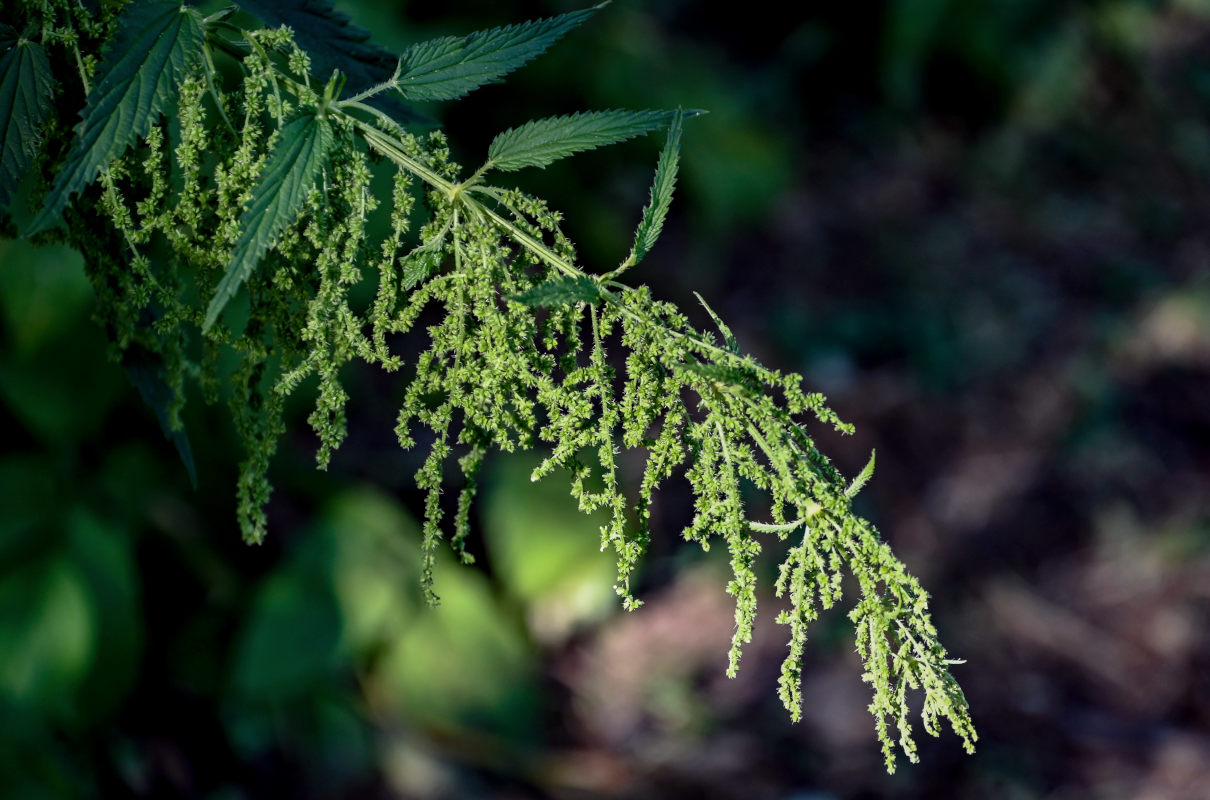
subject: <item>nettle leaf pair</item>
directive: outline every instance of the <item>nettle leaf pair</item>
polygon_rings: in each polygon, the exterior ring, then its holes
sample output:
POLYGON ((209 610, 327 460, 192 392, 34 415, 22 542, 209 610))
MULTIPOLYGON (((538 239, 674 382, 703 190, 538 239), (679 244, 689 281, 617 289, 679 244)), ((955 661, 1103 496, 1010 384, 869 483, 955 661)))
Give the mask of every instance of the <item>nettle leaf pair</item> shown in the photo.
POLYGON ((82 251, 111 346, 193 470, 179 414, 192 382, 209 403, 224 397, 246 451, 237 488, 239 524, 252 543, 265 536, 269 464, 285 428, 284 399, 307 385, 318 395, 308 421, 318 436, 321 469, 346 435, 343 366, 356 360, 407 373, 395 432, 403 446, 429 449, 415 480, 426 496, 423 532, 424 589, 434 603, 432 567, 443 540, 464 556, 477 473, 489 451, 549 447, 533 479, 562 474, 583 511, 606 510, 601 546, 617 553, 617 591, 628 609, 638 607, 630 582, 649 537, 650 508, 659 485, 681 473, 695 493, 695 514, 683 535, 706 549, 721 540, 730 555, 736 626, 726 673, 733 676, 756 619, 761 533, 784 551, 773 590, 790 637, 778 692, 796 721, 801 712, 801 666, 808 625, 840 600, 849 575, 860 593, 850 612, 888 768, 894 769, 893 724, 901 749, 915 761, 907 691, 923 690, 922 722, 932 735, 945 717, 970 751, 976 733, 928 612, 927 595, 851 502, 874 466, 847 482, 813 443, 804 416, 848 431, 818 394, 804 392, 800 376, 772 371, 744 353, 723 321, 702 301, 715 332, 696 329, 679 309, 617 279, 656 246, 675 188, 683 120, 701 112, 616 110, 585 112, 532 121, 496 135, 481 166, 464 179, 438 130, 423 134, 404 126, 425 117, 404 104, 456 99, 521 67, 600 8, 419 44, 393 60, 319 1, 293 5, 259 0, 209 16, 174 2, 133 2, 120 18, 83 19, 69 0, 55 0, 0 29, 0 111, 7 111, 1 150, 5 192, 38 164, 51 183, 25 234, 65 240, 82 251), (614 268, 588 271, 545 202, 488 179, 658 130, 667 131, 649 197, 627 256, 614 268), (88 98, 72 136, 51 118, 50 100, 57 82, 77 81, 88 98), (429 346, 406 359, 391 350, 390 337, 414 327, 424 313, 429 346), (623 494, 618 448, 633 450, 645 463, 634 503, 623 494), (450 530, 441 496, 452 461, 463 477, 450 530), (369 191, 375 168, 394 169, 390 200, 369 191), (771 520, 752 521, 744 507, 756 491, 771 520), (388 202, 387 232, 371 234, 371 214, 388 202), (368 309, 349 299, 354 286, 376 288, 368 309), (618 368, 605 351, 612 336, 626 353, 618 368))

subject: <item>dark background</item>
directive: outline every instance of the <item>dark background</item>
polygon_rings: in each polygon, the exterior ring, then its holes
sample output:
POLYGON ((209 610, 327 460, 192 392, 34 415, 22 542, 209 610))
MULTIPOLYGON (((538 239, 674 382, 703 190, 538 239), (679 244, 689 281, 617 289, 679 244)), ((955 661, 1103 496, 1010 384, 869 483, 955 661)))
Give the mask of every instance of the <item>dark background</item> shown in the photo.
MULTIPOLYGON (((858 430, 850 439, 817 431, 826 452, 850 475, 878 448, 878 470, 858 503, 933 595, 933 612, 977 721, 979 752, 966 757, 951 734, 922 740, 922 763, 884 773, 844 612, 831 612, 812 631, 805 671, 805 721, 792 726, 774 693, 784 642, 770 596, 737 680, 722 676, 732 624, 724 561, 680 543, 689 493, 674 485, 659 503, 638 613, 621 613, 611 592, 612 562, 557 480, 531 485, 528 456, 492 458, 477 515, 476 568, 440 564, 438 611, 425 610, 418 593, 416 454, 399 452, 392 431, 399 379, 352 371, 350 437, 327 473, 315 472, 303 403, 274 464, 269 542, 245 547, 234 524, 235 442, 223 412, 194 402, 186 413, 201 481, 196 490, 119 367, 106 361, 78 255, 0 241, 0 795, 5 797, 598 798, 1210 798, 1210 2, 931 0, 727 7, 674 1, 614 3, 532 66, 449 107, 426 109, 444 120, 458 159, 473 168, 496 132, 532 118, 590 108, 683 106, 712 112, 687 124, 677 199, 660 245, 630 277, 690 310, 698 290, 766 364, 803 373, 858 430)), ((626 253, 660 147, 654 136, 516 177, 563 211, 588 269, 608 270, 626 253)), ((366 3, 346 6, 387 47, 570 10, 564 2, 366 3)))

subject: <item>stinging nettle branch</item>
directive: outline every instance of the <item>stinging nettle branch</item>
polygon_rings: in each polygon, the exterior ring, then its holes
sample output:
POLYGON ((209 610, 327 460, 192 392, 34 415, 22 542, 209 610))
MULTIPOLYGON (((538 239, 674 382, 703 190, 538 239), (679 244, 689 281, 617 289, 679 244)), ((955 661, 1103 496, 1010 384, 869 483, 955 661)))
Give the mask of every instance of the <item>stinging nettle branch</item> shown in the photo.
POLYGON ((976 737, 966 704, 928 611, 928 596, 869 523, 852 511, 852 498, 872 476, 874 458, 851 482, 839 474, 808 434, 806 419, 851 431, 799 377, 768 368, 742 352, 730 330, 699 296, 716 330, 697 330, 678 308, 618 279, 654 249, 674 193, 683 123, 702 112, 675 110, 589 111, 531 121, 497 135, 480 167, 464 179, 440 132, 417 133, 408 101, 454 100, 525 65, 602 7, 413 45, 395 62, 320 1, 289 7, 260 0, 207 17, 179 2, 135 0, 121 14, 87 18, 68 0, 7 9, 0 32, 0 158, 6 231, 70 244, 83 254, 113 357, 125 366, 193 474, 192 456, 179 415, 192 382, 209 403, 224 397, 246 452, 237 486, 237 519, 249 543, 265 537, 269 464, 285 428, 284 403, 309 378, 319 386, 309 423, 319 437, 318 464, 323 469, 347 431, 341 368, 354 360, 408 373, 395 430, 402 447, 413 447, 421 430, 430 449, 415 479, 426 495, 422 548, 424 590, 432 602, 435 554, 445 541, 464 559, 477 473, 488 452, 548 447, 533 480, 563 471, 582 511, 607 510, 600 543, 617 554, 616 590, 628 610, 640 606, 630 582, 649 537, 650 505, 659 486, 680 472, 693 490, 696 511, 683 536, 707 549, 720 540, 730 557, 736 623, 726 674, 734 677, 757 612, 756 558, 770 544, 784 551, 774 589, 790 637, 778 692, 795 721, 801 714, 801 669, 808 628, 821 612, 841 602, 846 575, 859 590, 849 614, 873 696, 870 707, 889 770, 895 767, 895 745, 916 761, 907 692, 923 692, 922 727, 935 736, 945 718, 970 752, 976 737), (545 202, 489 179, 656 131, 666 132, 649 197, 627 256, 614 268, 588 270, 545 202), (403 357, 388 344, 431 308, 440 312, 423 351, 403 357), (617 458, 620 447, 642 451, 644 463, 637 499, 624 496, 617 458), (440 496, 452 460, 463 478, 452 526, 446 528, 440 496), (769 521, 749 520, 743 486, 761 490, 771 506, 769 521), (29 213, 17 213, 13 187, 27 173, 39 176, 29 213), (390 201, 369 191, 375 162, 395 169, 390 201), (51 111, 54 93, 85 98, 78 122, 51 111), (380 241, 370 235, 366 221, 381 202, 389 202, 389 226, 380 241), (353 287, 376 284, 374 301, 363 311, 349 297, 353 287), (604 343, 614 337, 626 353, 620 370, 611 365, 604 343), (235 374, 220 376, 218 359, 235 356, 235 374), (350 43, 345 55, 321 43, 335 37, 350 43), (357 88, 341 98, 348 74, 357 88))

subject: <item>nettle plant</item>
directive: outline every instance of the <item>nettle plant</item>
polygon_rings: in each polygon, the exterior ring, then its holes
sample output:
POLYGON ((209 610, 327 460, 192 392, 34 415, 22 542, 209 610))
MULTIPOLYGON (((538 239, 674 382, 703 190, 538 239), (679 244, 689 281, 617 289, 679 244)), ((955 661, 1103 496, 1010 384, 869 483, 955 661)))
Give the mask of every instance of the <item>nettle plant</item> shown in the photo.
POLYGON ((608 510, 601 546, 617 553, 617 591, 626 609, 638 608, 631 581, 649 538, 649 511, 657 486, 681 473, 695 494, 695 514, 683 537, 706 548, 720 538, 730 553, 736 624, 726 674, 734 676, 757 614, 757 561, 763 538, 784 551, 773 593, 786 604, 776 618, 790 634, 778 692, 794 721, 801 717, 801 662, 809 625, 839 601, 848 575, 860 593, 849 615, 874 699, 870 706, 889 770, 895 768, 895 743, 915 761, 908 690, 922 690, 921 723, 933 736, 946 717, 969 752, 977 735, 928 611, 928 595, 851 503, 874 467, 847 481, 812 442, 804 418, 851 431, 798 376, 767 368, 741 351, 727 326, 704 304, 714 329, 698 330, 681 309, 621 280, 655 245, 673 194, 683 123, 699 111, 607 110, 538 119, 499 134, 469 176, 451 160, 444 135, 420 125, 406 102, 451 101, 524 65, 600 8, 416 44, 395 59, 321 1, 254 0, 211 14, 174 2, 31 1, 6 4, 0 23, 0 201, 6 234, 67 243, 82 253, 112 357, 123 365, 194 473, 180 414, 190 384, 211 404, 225 398, 246 453, 238 481, 238 524, 249 543, 265 537, 270 461, 285 429, 284 403, 302 384, 319 386, 310 423, 319 437, 318 466, 323 469, 347 432, 341 368, 355 359, 408 375, 395 432, 404 449, 422 441, 429 450, 415 481, 426 493, 422 543, 424 591, 432 603, 435 551, 446 542, 465 560, 476 477, 487 453, 551 446, 531 477, 566 476, 582 511, 608 510), (560 215, 539 199, 493 182, 508 173, 659 130, 667 136, 631 251, 615 269, 590 270, 560 228, 560 215), (646 460, 633 507, 622 491, 618 446, 638 451, 646 460), (431 314, 427 349, 404 358, 391 347, 423 318, 431 314), (439 499, 452 461, 462 474, 451 527, 439 499), (756 490, 767 498, 769 521, 750 521, 742 498, 756 490), (370 192, 374 165, 394 171, 390 199, 370 192), (369 236, 367 218, 386 201, 391 208, 385 236, 369 236), (374 301, 360 309, 349 293, 363 282, 377 283, 374 301), (624 360, 607 358, 606 342, 624 351, 624 360))

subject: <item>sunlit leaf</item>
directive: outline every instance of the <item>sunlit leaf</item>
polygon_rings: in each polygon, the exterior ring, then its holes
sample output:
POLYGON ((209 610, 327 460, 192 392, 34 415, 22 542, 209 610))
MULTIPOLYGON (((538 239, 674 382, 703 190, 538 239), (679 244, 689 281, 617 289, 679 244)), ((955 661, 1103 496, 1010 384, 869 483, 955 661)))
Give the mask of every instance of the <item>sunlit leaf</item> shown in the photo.
POLYGON ((596 283, 585 275, 559 277, 548 280, 510 298, 531 307, 554 307, 570 305, 581 302, 595 303, 600 297, 600 291, 596 283))
POLYGON ((846 496, 853 497, 867 484, 874 472, 876 451, 871 451, 871 455, 866 465, 850 484, 845 491, 846 496))
POLYGON ((664 147, 660 154, 648 204, 644 209, 642 219, 636 231, 630 262, 635 265, 651 250, 662 231, 667 212, 670 206, 676 182, 679 160, 680 141, 682 129, 683 113, 679 110, 673 117, 664 147))
MULTIPOLYGON (((561 158, 580 152, 624 141, 670 124, 682 112, 649 110, 638 111, 620 110, 608 110, 541 119, 529 122, 520 127, 507 130, 495 137, 489 148, 489 165, 501 171, 511 171, 532 166, 543 167, 561 158)), ((698 115, 700 111, 683 112, 689 116, 698 115)))
POLYGON ((699 293, 694 292, 695 297, 711 317, 723 338, 724 346, 727 351, 735 354, 739 354, 739 347, 738 342, 731 330, 708 304, 699 293))

